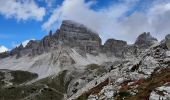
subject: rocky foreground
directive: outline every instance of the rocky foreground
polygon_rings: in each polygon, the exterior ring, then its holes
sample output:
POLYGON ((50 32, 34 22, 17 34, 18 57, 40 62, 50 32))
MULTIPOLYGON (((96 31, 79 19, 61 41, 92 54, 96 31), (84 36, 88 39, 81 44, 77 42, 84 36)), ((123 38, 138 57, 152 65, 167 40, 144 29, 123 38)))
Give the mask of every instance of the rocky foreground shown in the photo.
POLYGON ((113 39, 108 39, 103 46, 99 35, 83 25, 69 20, 65 20, 57 31, 53 33, 51 32, 41 40, 32 40, 24 47, 21 43, 21 45, 8 52, 2 53, 0 55, 0 78, 0 99, 5 100, 169 100, 170 98, 170 35, 168 35, 160 42, 149 33, 145 32, 139 36, 134 44, 128 45, 126 41, 113 39))

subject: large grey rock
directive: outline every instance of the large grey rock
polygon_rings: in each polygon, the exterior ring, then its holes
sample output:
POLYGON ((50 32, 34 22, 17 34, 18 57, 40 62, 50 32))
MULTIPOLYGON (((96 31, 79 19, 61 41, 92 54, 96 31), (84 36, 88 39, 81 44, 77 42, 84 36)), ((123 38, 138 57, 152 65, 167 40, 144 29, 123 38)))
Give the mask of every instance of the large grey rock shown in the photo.
POLYGON ((165 38, 166 45, 169 51, 170 49, 170 34, 168 34, 165 38))
POLYGON ((135 40, 135 45, 136 45, 141 49, 145 49, 149 47, 154 44, 154 43, 158 41, 157 39, 151 36, 150 32, 146 33, 145 31, 143 34, 139 35, 136 41, 135 40))
POLYGON ((76 47, 80 49, 85 51, 86 52, 91 53, 98 52, 98 51, 100 48, 101 44, 101 40, 98 34, 92 31, 88 28, 83 25, 69 20, 65 20, 65 22, 64 20, 61 26, 59 31, 58 29, 59 35, 59 40, 63 42, 65 44, 70 46, 71 47, 76 47))
POLYGON ((105 52, 109 54, 114 54, 115 56, 122 57, 123 56, 123 52, 126 45, 127 47, 127 42, 125 41, 112 39, 108 39, 105 43, 103 47, 103 52, 105 52))

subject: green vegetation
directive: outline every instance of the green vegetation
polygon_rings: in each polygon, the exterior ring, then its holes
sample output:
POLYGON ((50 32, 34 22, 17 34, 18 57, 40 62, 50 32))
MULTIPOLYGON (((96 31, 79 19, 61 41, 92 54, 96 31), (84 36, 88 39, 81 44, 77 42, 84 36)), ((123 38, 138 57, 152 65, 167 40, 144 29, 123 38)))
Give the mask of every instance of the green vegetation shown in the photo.
POLYGON ((100 66, 96 64, 89 64, 91 65, 87 65, 86 70, 94 70, 100 68, 100 66))
POLYGON ((127 97, 132 95, 128 92, 119 92, 119 96, 122 97, 127 97))
POLYGON ((14 79, 10 80, 14 83, 15 83, 14 85, 9 87, 3 88, 0 89, 0 100, 19 100, 27 97, 27 100, 60 100, 62 99, 64 95, 62 94, 66 93, 68 83, 65 83, 65 79, 67 72, 66 70, 62 72, 57 76, 53 78, 50 77, 46 78, 43 79, 30 85, 18 85, 24 82, 26 82, 35 78, 39 75, 23 71, 12 71, 10 72, 14 78, 14 79))
POLYGON ((62 93, 66 93, 69 82, 65 82, 65 78, 67 73, 67 70, 65 70, 60 73, 59 74, 59 75, 52 78, 51 77, 45 78, 35 83, 41 84, 45 84, 50 87, 53 88, 62 93))
POLYGON ((36 93, 42 88, 44 87, 41 85, 25 85, 23 86, 13 86, 6 88, 2 88, 0 91, 0 100, 19 100, 26 97, 27 96, 32 95, 30 94, 36 93))
POLYGON ((21 84, 25 82, 27 82, 34 79, 38 77, 38 75, 37 74, 24 71, 22 71, 16 70, 18 71, 13 71, 9 72, 11 73, 11 75, 15 78, 10 81, 13 82, 15 84, 21 84))
MULTIPOLYGON (((22 85, 20 84, 25 83, 38 77, 38 75, 33 73, 22 71, 9 71, 12 77, 13 76, 15 78, 9 81, 13 83, 14 84, 10 87, 8 87, 0 89, 0 100, 2 99, 9 100, 17 100, 22 99, 27 97, 28 100, 59 100, 63 99, 65 93, 66 95, 68 87, 68 86, 72 79, 79 77, 78 74, 73 71, 73 73, 68 75, 68 70, 65 70, 61 72, 56 76, 51 76, 40 80, 32 84, 28 85, 22 85)), ((94 64, 90 64, 92 65, 88 65, 84 72, 80 73, 85 76, 91 74, 96 76, 104 73, 108 71, 103 67, 105 66, 101 66, 94 64)), ((92 89, 90 93, 93 91, 96 91, 92 93, 96 93, 99 92, 102 88, 104 86, 108 84, 107 79, 106 82, 102 83, 95 88, 92 89)), ((86 96, 82 96, 82 98, 86 98, 89 95, 88 92, 86 96)), ((4 76, 4 73, 0 73, 0 75, 4 76)), ((4 77, 0 77, 1 81, 3 78, 4 77)), ((83 100, 87 100, 85 99, 80 99, 83 100)), ((4 85, 3 82, 2 84, 4 85)))
POLYGON ((106 71, 105 66, 100 66, 96 64, 91 64, 86 66, 86 70, 91 73, 93 73, 94 71, 95 75, 97 75, 98 76, 102 74, 107 72, 107 69, 106 71))

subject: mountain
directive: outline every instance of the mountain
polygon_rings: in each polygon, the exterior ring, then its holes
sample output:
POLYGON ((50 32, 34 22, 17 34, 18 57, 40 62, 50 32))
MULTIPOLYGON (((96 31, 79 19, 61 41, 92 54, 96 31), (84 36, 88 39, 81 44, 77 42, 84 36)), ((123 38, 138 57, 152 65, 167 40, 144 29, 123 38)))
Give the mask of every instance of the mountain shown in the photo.
POLYGON ((134 44, 130 45, 124 40, 109 39, 102 45, 102 41, 97 32, 92 31, 91 29, 84 25, 70 20, 64 20, 62 23, 60 28, 55 32, 50 31, 48 35, 41 40, 32 40, 28 42, 26 46, 21 45, 6 53, 0 53, 0 75, 1 75, 0 82, 0 99, 11 100, 124 100, 151 100, 168 99, 170 94, 169 90, 170 86, 169 82, 170 74, 170 39, 168 34, 160 43, 149 33, 144 33, 139 36, 134 44))
POLYGON ((135 42, 135 46, 136 45, 140 48, 144 48, 144 49, 149 47, 155 43, 159 41, 155 38, 151 36, 150 32, 146 33, 145 31, 143 34, 139 35, 139 36, 135 42))

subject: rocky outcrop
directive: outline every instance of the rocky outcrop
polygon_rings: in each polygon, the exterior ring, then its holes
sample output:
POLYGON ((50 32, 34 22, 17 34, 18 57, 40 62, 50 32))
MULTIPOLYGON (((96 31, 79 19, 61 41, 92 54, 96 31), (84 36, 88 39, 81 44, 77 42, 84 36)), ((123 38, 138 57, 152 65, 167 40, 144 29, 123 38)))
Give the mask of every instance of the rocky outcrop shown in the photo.
POLYGON ((75 47, 85 51, 85 52, 92 53, 96 53, 99 49, 101 45, 101 40, 98 34, 92 31, 88 28, 83 25, 69 20, 64 20, 62 24, 59 30, 58 29, 59 35, 59 40, 63 42, 65 45, 69 45, 71 47, 75 47))
POLYGON ((36 40, 32 40, 30 41, 29 41, 25 48, 26 51, 28 51, 29 55, 36 55, 37 51, 38 50, 40 41, 36 40))
POLYGON ((169 50, 170 50, 170 34, 168 34, 165 38, 166 45, 169 50))
POLYGON ((62 45, 71 47, 72 48, 76 48, 85 52, 86 53, 90 53, 94 54, 98 53, 99 50, 101 45, 101 40, 98 34, 90 30, 90 29, 83 25, 69 20, 64 20, 62 23, 61 27, 53 34, 51 30, 49 33, 50 34, 46 36, 41 40, 39 41, 31 40, 24 48, 22 44, 18 47, 17 47, 10 52, 10 55, 17 55, 17 57, 22 57, 20 56, 28 55, 33 56, 41 54, 45 52, 48 52, 55 49, 59 49, 57 48, 62 45))
POLYGON ((25 55, 29 55, 29 56, 31 55, 35 55, 37 53, 38 54, 38 52, 37 52, 39 47, 39 41, 35 40, 30 40, 26 46, 24 48, 22 44, 19 46, 10 51, 10 54, 11 56, 16 55, 17 59, 18 58, 25 55))
POLYGON ((170 99, 170 85, 169 87, 167 82, 166 84, 160 87, 158 87, 154 90, 152 91, 150 95, 149 100, 162 100, 160 99, 165 100, 166 100, 170 99), (161 93, 163 94, 158 94, 161 93))
POLYGON ((11 50, 10 53, 11 56, 18 55, 19 57, 20 53, 20 50, 21 52, 24 48, 22 44, 21 45, 11 50))
POLYGON ((137 48, 144 49, 145 49, 149 47, 155 43, 156 41, 157 43, 157 39, 151 36, 150 32, 146 33, 145 31, 143 34, 139 35, 136 41, 135 40, 135 45, 139 47, 137 48))
POLYGON ((122 57, 123 55, 125 46, 127 46, 127 42, 125 41, 112 39, 108 39, 105 43, 103 47, 103 52, 106 52, 109 56, 111 54, 112 55, 113 54, 118 57, 122 57))
MULTIPOLYGON (((109 79, 110 83, 109 82, 105 85, 107 86, 102 86, 102 90, 100 90, 101 86, 94 84, 96 80, 92 83, 92 81, 87 84, 83 89, 79 89, 76 93, 69 98, 70 100, 73 99, 78 99, 83 98, 88 100, 101 99, 107 100, 107 99, 111 100, 115 99, 122 100, 122 99, 129 100, 133 100, 135 97, 135 100, 143 100, 147 99, 148 100, 153 98, 153 100, 162 99, 169 99, 169 90, 170 83, 169 85, 170 80, 169 79, 170 73, 170 69, 169 64, 170 66, 169 60, 170 62, 170 56, 169 52, 164 44, 165 43, 160 43, 153 46, 146 50, 142 50, 137 56, 130 56, 124 59, 124 61, 119 63, 120 64, 111 68, 113 69, 106 74, 105 75, 104 74, 105 78, 103 76, 99 78, 96 79, 99 80, 105 79, 105 80, 109 79), (157 88, 160 88, 161 85, 161 90, 157 88)), ((105 83, 105 81, 100 81, 100 84, 105 83)))
POLYGON ((37 50, 38 54, 40 54, 44 52, 47 52, 56 48, 58 43, 58 40, 54 37, 51 35, 47 35, 49 36, 45 36, 40 42, 37 50))

